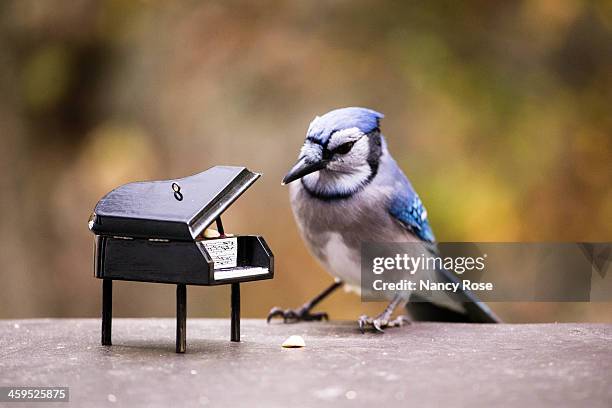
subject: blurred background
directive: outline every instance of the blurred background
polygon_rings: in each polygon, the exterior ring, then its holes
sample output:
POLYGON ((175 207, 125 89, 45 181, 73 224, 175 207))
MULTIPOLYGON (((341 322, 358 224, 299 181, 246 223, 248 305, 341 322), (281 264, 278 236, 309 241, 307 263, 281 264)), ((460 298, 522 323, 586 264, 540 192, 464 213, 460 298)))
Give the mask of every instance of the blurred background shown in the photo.
MULTIPOLYGON (((180 2, 99 0, 54 1, 20 0, 0 3, 0 318, 99 316, 101 283, 93 277, 93 237, 86 224, 98 199, 118 185, 132 181, 183 177, 217 164, 244 165, 265 175, 224 216, 226 231, 263 234, 276 254, 276 279, 243 285, 243 316, 264 317, 272 305, 297 307, 332 281, 308 253, 298 235, 281 178, 294 161, 311 118, 339 106, 367 106, 387 114, 381 126, 392 151, 426 204, 436 236, 442 241, 610 241, 612 229, 612 3, 603 1, 547 0, 504 2, 416 2, 332 1, 328 2, 234 1, 180 2)), ((611 321, 612 303, 495 303, 491 306, 507 321, 611 321)), ((115 316, 174 316, 175 310, 174 285, 126 283, 115 284, 115 316)), ((229 288, 189 287, 189 316, 218 317, 229 315, 229 288)), ((362 304, 356 295, 339 293, 321 306, 334 318, 347 319, 381 311, 382 304, 362 304)))

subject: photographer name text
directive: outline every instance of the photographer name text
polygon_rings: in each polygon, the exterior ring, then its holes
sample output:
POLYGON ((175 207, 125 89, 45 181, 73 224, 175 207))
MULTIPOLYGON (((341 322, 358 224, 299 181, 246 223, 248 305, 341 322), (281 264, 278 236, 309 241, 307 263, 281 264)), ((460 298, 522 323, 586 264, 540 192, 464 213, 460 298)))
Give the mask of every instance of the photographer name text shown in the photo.
POLYGON ((395 282, 386 282, 380 279, 374 280, 372 286, 375 291, 443 291, 456 293, 461 290, 464 291, 491 291, 495 288, 492 282, 475 282, 468 280, 463 280, 460 282, 441 282, 426 280, 420 280, 416 281, 408 280, 402 280, 395 282))

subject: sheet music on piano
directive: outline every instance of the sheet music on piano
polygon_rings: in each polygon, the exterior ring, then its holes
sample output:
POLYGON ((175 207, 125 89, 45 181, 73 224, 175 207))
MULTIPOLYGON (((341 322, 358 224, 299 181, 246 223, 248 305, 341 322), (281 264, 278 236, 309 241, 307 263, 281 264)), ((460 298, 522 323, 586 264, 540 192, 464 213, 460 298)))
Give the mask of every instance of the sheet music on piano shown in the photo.
POLYGON ((229 238, 225 238, 211 239, 200 241, 204 246, 206 250, 211 257, 214 263, 214 268, 215 270, 227 268, 233 268, 237 266, 238 246, 236 237, 231 237, 229 238))
POLYGON ((236 237, 220 238, 199 241, 198 243, 204 246, 214 263, 214 280, 223 280, 261 275, 265 275, 269 273, 269 269, 262 267, 239 267, 237 262, 238 252, 238 246, 236 237))

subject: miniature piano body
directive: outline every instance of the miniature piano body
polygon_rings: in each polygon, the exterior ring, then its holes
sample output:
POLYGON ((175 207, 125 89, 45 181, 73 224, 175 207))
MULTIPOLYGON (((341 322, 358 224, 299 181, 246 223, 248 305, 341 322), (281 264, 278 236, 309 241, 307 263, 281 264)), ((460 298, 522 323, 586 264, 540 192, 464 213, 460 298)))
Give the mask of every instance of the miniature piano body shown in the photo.
POLYGON ((99 201, 90 222, 90 228, 96 235, 95 274, 97 278, 196 285, 213 285, 264 279, 273 278, 273 255, 262 237, 252 235, 206 240, 200 238, 205 229, 219 218, 223 212, 249 187, 256 181, 259 175, 240 167, 217 166, 199 174, 175 180, 130 183, 113 190, 99 201), (236 248, 227 250, 227 256, 235 258, 235 267, 215 267, 215 257, 208 252, 215 249, 215 241, 234 243, 236 248))
MULTIPOLYGON (((239 283, 273 278, 274 273, 272 253, 262 236, 250 235, 233 236, 224 234, 220 215, 261 176, 242 167, 216 166, 198 174, 181 179, 130 183, 116 188, 101 199, 96 206, 89 222, 89 228, 95 235, 94 271, 96 277, 104 280, 103 307, 110 308, 106 298, 112 299, 112 280, 121 280, 177 284, 177 320, 180 312, 185 310, 185 285, 211 285, 232 284, 232 340, 239 341, 239 283), (215 222, 220 236, 216 238, 205 238, 205 229, 215 222)), ((110 310, 105 325, 103 309, 103 344, 110 344, 110 310)), ((177 328, 177 351, 184 351, 184 334, 181 340, 177 328)), ((177 327, 185 322, 178 321, 177 327)))
POLYGON ((261 236, 241 236, 225 238, 211 239, 204 241, 168 241, 157 239, 127 238, 115 236, 96 236, 96 253, 95 274, 97 278, 106 279, 193 285, 214 285, 268 279, 273 277, 272 253, 261 236), (235 259, 235 266, 227 267, 217 267, 208 249, 214 244, 226 243, 234 248, 226 249, 226 257, 235 259))

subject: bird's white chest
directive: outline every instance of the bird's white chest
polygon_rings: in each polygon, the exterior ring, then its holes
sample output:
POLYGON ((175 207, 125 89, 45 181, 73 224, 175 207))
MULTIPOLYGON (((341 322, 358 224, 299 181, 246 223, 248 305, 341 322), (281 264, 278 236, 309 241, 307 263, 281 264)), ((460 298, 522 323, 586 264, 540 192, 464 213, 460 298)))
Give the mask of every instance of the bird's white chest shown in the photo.
POLYGON ((342 280, 351 287, 359 287, 361 270, 360 259, 360 252, 355 248, 349 247, 345 242, 341 234, 336 232, 330 232, 322 249, 324 255, 321 260, 327 270, 334 276, 342 280))
POLYGON ((361 244, 366 241, 384 242, 389 241, 396 241, 404 232, 396 226, 386 214, 385 209, 385 195, 379 193, 375 199, 362 196, 358 198, 339 201, 332 203, 312 198, 297 182, 290 185, 292 209, 302 237, 310 250, 330 274, 345 281, 348 285, 358 287, 360 283, 361 265, 361 244))

